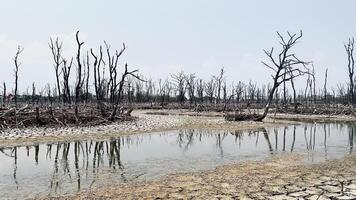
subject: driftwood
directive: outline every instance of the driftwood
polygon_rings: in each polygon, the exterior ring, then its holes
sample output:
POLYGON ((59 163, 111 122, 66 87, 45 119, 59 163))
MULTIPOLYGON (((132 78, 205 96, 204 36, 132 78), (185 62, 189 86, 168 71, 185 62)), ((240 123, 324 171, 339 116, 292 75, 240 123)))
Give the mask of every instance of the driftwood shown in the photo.
POLYGON ((259 120, 261 116, 260 114, 254 114, 256 113, 251 114, 243 113, 228 113, 224 115, 225 119, 228 121, 259 121, 259 120))

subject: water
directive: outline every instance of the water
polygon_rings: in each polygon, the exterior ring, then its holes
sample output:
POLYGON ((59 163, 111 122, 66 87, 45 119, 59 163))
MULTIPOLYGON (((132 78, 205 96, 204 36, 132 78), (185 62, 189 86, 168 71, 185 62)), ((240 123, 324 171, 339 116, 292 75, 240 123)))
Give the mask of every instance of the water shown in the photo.
POLYGON ((0 149, 0 199, 33 197, 48 195, 53 196, 70 193, 75 193, 86 188, 136 181, 149 180, 176 172, 184 172, 211 169, 217 166, 245 160, 260 160, 272 154, 281 154, 285 152, 295 152, 305 155, 307 162, 319 162, 328 159, 339 158, 353 152, 353 148, 356 138, 356 125, 338 123, 334 124, 308 124, 294 125, 277 128, 262 129, 248 132, 200 130, 180 130, 114 138, 106 141, 79 141, 68 143, 42 144, 35 146, 29 146, 0 149))

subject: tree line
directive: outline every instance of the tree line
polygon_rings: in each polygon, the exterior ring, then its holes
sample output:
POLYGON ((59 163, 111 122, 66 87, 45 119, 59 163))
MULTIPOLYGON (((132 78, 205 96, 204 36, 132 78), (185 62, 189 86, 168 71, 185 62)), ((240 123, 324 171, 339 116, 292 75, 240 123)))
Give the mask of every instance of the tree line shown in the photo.
POLYGON ((279 53, 273 48, 264 51, 267 59, 261 64, 271 70, 272 82, 267 84, 258 85, 254 81, 244 82, 227 82, 225 69, 221 67, 219 71, 208 79, 202 79, 195 73, 186 73, 182 71, 178 73, 172 74, 164 79, 155 80, 139 75, 137 69, 131 70, 126 62, 122 67, 119 63, 122 56, 126 51, 127 47, 123 42, 121 49, 114 49, 106 41, 97 48, 91 48, 87 51, 83 51, 84 41, 80 41, 79 30, 75 37, 78 52, 72 57, 66 58, 63 54, 63 44, 59 38, 50 38, 49 47, 52 57, 54 72, 55 86, 47 84, 45 88, 38 90, 35 83, 32 84, 32 92, 26 91, 20 96, 18 90, 18 82, 20 78, 17 73, 23 67, 20 61, 20 57, 24 50, 20 45, 14 57, 14 73, 15 83, 12 93, 7 92, 7 85, 3 81, 2 96, 3 108, 14 103, 17 108, 18 101, 36 104, 45 103, 74 106, 77 116, 79 104, 95 103, 104 113, 105 107, 109 106, 112 110, 110 118, 114 118, 121 104, 143 103, 163 107, 173 103, 183 106, 195 107, 199 105, 216 105, 239 104, 248 107, 252 105, 269 107, 273 104, 277 105, 303 104, 310 105, 337 103, 350 104, 355 104, 354 44, 354 38, 350 38, 344 45, 348 62, 347 67, 349 78, 349 82, 345 84, 339 84, 334 87, 327 87, 328 70, 325 71, 323 88, 316 88, 316 75, 314 66, 311 61, 303 61, 293 52, 293 47, 299 42, 303 35, 302 31, 294 34, 288 32, 284 36, 277 31, 279 43, 279 53), (304 88, 296 90, 295 81, 298 76, 306 76, 307 80, 304 88), (72 76, 76 77, 74 83, 70 81, 72 76))

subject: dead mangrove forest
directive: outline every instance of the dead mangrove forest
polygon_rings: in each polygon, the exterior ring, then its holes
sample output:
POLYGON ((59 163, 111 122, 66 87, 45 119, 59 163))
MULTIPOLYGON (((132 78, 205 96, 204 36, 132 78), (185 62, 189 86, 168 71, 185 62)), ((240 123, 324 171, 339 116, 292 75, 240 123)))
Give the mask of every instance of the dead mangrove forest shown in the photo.
POLYGON ((52 56, 54 81, 41 88, 34 82, 28 91, 19 91, 18 84, 21 79, 18 72, 27 65, 21 62, 21 56, 26 53, 26 48, 19 46, 13 57, 14 83, 3 82, 2 87, 0 114, 0 129, 18 127, 41 126, 89 126, 123 120, 133 120, 130 114, 133 109, 190 109, 198 112, 207 111, 226 112, 226 120, 248 120, 261 121, 267 116, 268 112, 335 115, 339 114, 354 115, 355 92, 354 57, 354 39, 350 38, 344 46, 347 57, 347 64, 344 68, 348 73, 348 82, 334 86, 328 86, 328 70, 318 76, 324 76, 323 88, 316 88, 316 78, 315 67, 312 61, 306 61, 298 56, 294 48, 302 39, 303 35, 302 31, 295 33, 286 32, 286 34, 277 33, 277 46, 264 51, 266 59, 262 61, 261 66, 270 69, 271 82, 260 85, 253 81, 245 82, 236 80, 232 82, 227 82, 227 73, 223 66, 209 79, 200 78, 198 73, 186 73, 182 71, 161 79, 156 80, 140 74, 138 70, 121 60, 123 54, 126 53, 127 47, 125 42, 117 49, 105 41, 98 47, 89 47, 81 40, 79 30, 74 39, 77 45, 76 54, 68 58, 63 55, 64 45, 59 38, 50 38, 48 46, 52 56), (295 86, 295 80, 303 76, 306 81, 304 88, 295 86))

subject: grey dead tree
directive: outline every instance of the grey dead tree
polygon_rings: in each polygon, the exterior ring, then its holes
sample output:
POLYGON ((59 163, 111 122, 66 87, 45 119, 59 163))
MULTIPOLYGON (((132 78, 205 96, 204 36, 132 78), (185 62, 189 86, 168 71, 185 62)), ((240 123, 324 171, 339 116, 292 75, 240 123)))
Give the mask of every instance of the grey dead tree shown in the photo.
POLYGON ((146 89, 145 96, 145 100, 148 102, 152 103, 151 100, 151 98, 154 92, 155 85, 153 80, 151 79, 153 78, 148 78, 150 79, 146 79, 145 84, 145 91, 146 89))
POLYGON ((224 68, 221 68, 220 73, 218 76, 214 76, 214 78, 216 82, 217 102, 215 103, 220 103, 221 99, 221 95, 222 85, 225 78, 224 75, 225 73, 224 68))
POLYGON ((108 91, 107 94, 109 94, 109 101, 112 103, 114 103, 117 95, 116 92, 118 84, 117 83, 117 68, 119 59, 126 49, 127 48, 124 42, 121 50, 119 51, 115 50, 115 55, 111 55, 110 49, 111 47, 105 40, 104 42, 106 49, 109 73, 109 79, 107 87, 108 91))
POLYGON ((214 98, 214 96, 216 88, 216 84, 214 80, 214 78, 212 78, 212 79, 205 83, 205 94, 207 95, 209 99, 209 103, 211 103, 212 105, 214 98))
POLYGON ((160 78, 158 81, 158 89, 157 93, 159 97, 159 101, 161 104, 162 105, 163 105, 164 99, 164 92, 162 79, 160 78))
POLYGON ((311 94, 313 101, 313 103, 316 104, 316 74, 315 69, 313 63, 312 65, 311 73, 312 81, 311 90, 312 96, 311 94))
POLYGON ((143 85, 141 81, 136 80, 135 83, 135 92, 136 102, 142 102, 143 100, 143 85))
POLYGON ((281 50, 276 57, 274 54, 274 49, 272 46, 271 50, 264 50, 264 52, 270 60, 269 64, 262 62, 262 64, 272 70, 274 74, 270 76, 272 76, 273 81, 273 85, 269 93, 267 101, 263 114, 255 119, 255 121, 262 121, 267 115, 269 109, 271 105, 275 92, 280 85, 285 82, 308 73, 308 65, 311 62, 306 62, 299 59, 291 50, 295 45, 303 36, 302 31, 298 34, 292 34, 287 31, 287 39, 278 32, 277 33, 278 37, 280 41, 281 50))
POLYGON ((247 85, 247 90, 248 96, 250 101, 253 102, 255 101, 256 93, 257 84, 252 82, 250 79, 248 86, 247 85))
POLYGON ((134 85, 134 80, 130 77, 128 77, 127 80, 127 84, 126 89, 127 99, 130 104, 132 103, 133 99, 134 90, 133 83, 134 85))
POLYGON ((193 72, 193 74, 186 75, 186 81, 188 93, 189 100, 190 104, 194 104, 193 103, 195 100, 196 81, 195 82, 196 76, 193 72))
POLYGON ((325 71, 324 86, 324 100, 326 104, 327 102, 327 81, 328 71, 327 67, 325 71))
POLYGON ((266 94, 267 90, 267 86, 264 84, 263 83, 261 90, 261 101, 263 104, 265 100, 265 96, 268 96, 266 94))
POLYGON ((159 79, 158 84, 158 88, 159 102, 162 107, 164 106, 165 99, 166 95, 165 85, 166 83, 161 80, 163 79, 159 79))
POLYGON ((187 87, 186 81, 186 77, 184 73, 185 72, 180 72, 177 74, 173 74, 171 75, 175 88, 178 93, 177 98, 178 102, 183 103, 184 103, 185 99, 185 95, 187 87))
POLYGON ((236 102, 239 103, 240 103, 241 99, 242 99, 243 93, 245 86, 243 82, 239 81, 237 85, 236 86, 235 90, 236 96, 236 102))
POLYGON ((342 99, 344 99, 345 95, 345 89, 344 84, 340 83, 337 83, 337 95, 342 99))
MULTIPOLYGON (((285 105, 287 102, 287 93, 286 82, 283 82, 283 104, 285 105)), ((283 78, 285 79, 286 75, 286 72, 283 78)))
POLYGON ((170 100, 173 88, 173 85, 168 78, 165 80, 165 84, 164 88, 167 100, 168 103, 170 100))
POLYGON ((45 88, 44 88, 47 94, 47 98, 52 106, 53 100, 53 98, 51 97, 53 97, 50 84, 49 83, 45 85, 45 88))
POLYGON ((79 37, 79 31, 77 31, 76 34, 76 40, 78 48, 77 49, 76 62, 77 60, 77 73, 76 78, 75 95, 75 114, 77 118, 78 116, 78 104, 80 100, 80 96, 82 92, 83 83, 82 74, 83 68, 82 70, 81 55, 81 49, 84 42, 80 42, 79 37))
POLYGON ((308 88, 310 87, 311 83, 311 75, 312 74, 308 73, 307 81, 306 82, 306 86, 304 92, 304 98, 307 103, 308 101, 308 88))
POLYGON ((121 96, 126 79, 128 76, 132 76, 134 78, 138 80, 145 81, 139 77, 137 73, 138 73, 138 71, 137 69, 130 71, 128 69, 128 65, 126 62, 124 71, 122 74, 121 79, 118 84, 118 88, 117 92, 118 96, 114 105, 113 104, 113 109, 109 119, 112 121, 114 121, 117 114, 117 112, 121 98, 121 96))
MULTIPOLYGON (((295 105, 296 101, 296 91, 294 81, 292 78, 290 81, 293 92, 293 102, 295 105)), ((291 73, 292 75, 293 77, 293 73, 291 73)))
POLYGON ((349 100, 350 103, 354 103, 355 102, 354 87, 354 67, 355 63, 354 58, 354 38, 349 38, 348 43, 343 45, 347 54, 348 62, 348 66, 349 84, 349 90, 350 96, 351 98, 349 100))
POLYGON ((84 77, 85 83, 85 101, 88 102, 89 96, 89 87, 90 71, 90 62, 89 53, 87 50, 86 56, 83 61, 83 66, 85 66, 84 70, 85 69, 86 69, 85 73, 84 73, 85 75, 85 79, 84 77))
POLYGON ((22 64, 23 63, 19 62, 19 55, 23 52, 24 48, 23 48, 19 45, 16 53, 14 59, 14 63, 15 67, 14 72, 15 81, 14 98, 15 106, 17 109, 17 104, 18 98, 17 100, 18 88, 18 76, 19 68, 22 64))
POLYGON ((69 79, 72 66, 73 60, 73 58, 72 57, 69 63, 68 63, 66 59, 63 58, 62 61, 63 64, 62 65, 63 83, 63 101, 66 103, 70 104, 72 103, 70 87, 69 83, 69 79))
POLYGON ((50 38, 49 47, 51 51, 54 64, 53 64, 55 72, 56 80, 58 95, 61 101, 62 95, 61 96, 60 78, 62 72, 63 72, 60 68, 61 64, 63 63, 62 54, 62 46, 63 48, 62 42, 59 42, 58 36, 54 41, 52 38, 50 38))
POLYGON ((36 100, 36 87, 34 81, 32 84, 32 97, 31 95, 32 104, 34 104, 36 100))
POLYGON ((204 83, 202 79, 198 79, 197 81, 196 79, 196 86, 197 96, 200 102, 202 103, 204 99, 204 83))
MULTIPOLYGON (((228 91, 227 90, 227 84, 225 80, 222 87, 223 97, 223 103, 225 104, 227 100, 228 91)), ((232 96, 233 98, 233 95, 232 96)))
POLYGON ((99 51, 99 55, 95 54, 93 50, 94 49, 90 49, 91 55, 92 55, 94 59, 93 66, 93 73, 94 81, 95 93, 98 106, 101 107, 104 100, 104 92, 103 83, 101 75, 101 65, 103 62, 103 57, 102 46, 100 46, 99 51))
POLYGON ((5 108, 6 104, 7 93, 6 88, 6 84, 7 83, 3 82, 3 105, 5 108))

